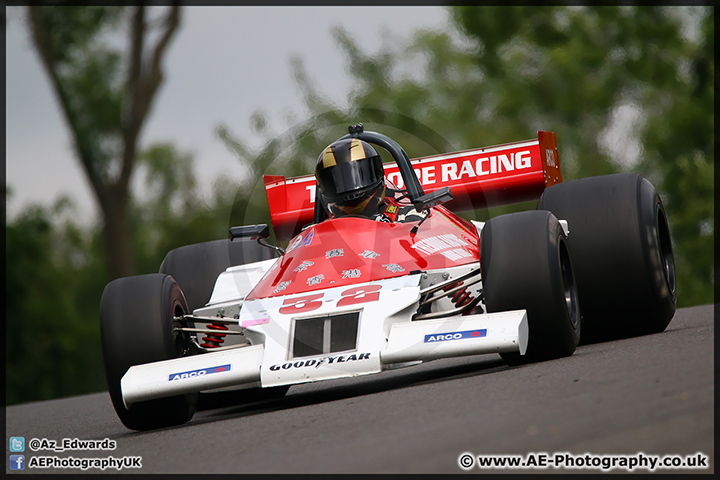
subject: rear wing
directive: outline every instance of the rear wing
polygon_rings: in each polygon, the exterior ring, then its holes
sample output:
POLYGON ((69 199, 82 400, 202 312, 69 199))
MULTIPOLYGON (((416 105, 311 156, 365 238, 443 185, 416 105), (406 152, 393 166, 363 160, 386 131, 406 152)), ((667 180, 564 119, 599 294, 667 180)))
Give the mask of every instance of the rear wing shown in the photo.
MULTIPOLYGON (((451 188, 454 199, 444 204, 453 211, 464 211, 528 201, 539 198, 545 188, 562 181, 555 135, 551 132, 538 131, 538 138, 530 140, 414 159, 410 161, 426 194, 446 186, 451 188)), ((272 223, 277 241, 288 240, 300 232, 301 228, 313 221, 314 214, 316 179, 311 175, 287 179, 280 175, 263 175, 269 204, 272 223)), ((399 188, 404 188, 403 179, 396 164, 392 162, 384 164, 385 177, 399 188)))

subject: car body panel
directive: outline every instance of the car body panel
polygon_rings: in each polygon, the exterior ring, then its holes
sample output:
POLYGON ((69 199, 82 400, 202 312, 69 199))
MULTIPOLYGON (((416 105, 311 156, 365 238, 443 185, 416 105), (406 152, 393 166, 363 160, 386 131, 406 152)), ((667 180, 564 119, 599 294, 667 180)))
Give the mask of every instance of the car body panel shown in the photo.
MULTIPOLYGON (((545 188, 562 181, 555 134, 551 132, 539 131, 537 139, 418 158, 411 160, 412 167, 425 192, 429 193, 444 187, 451 188, 454 199, 444 205, 454 212, 478 209, 538 199, 545 188)), ((264 179, 270 210, 272 224, 277 240, 282 241, 295 237, 303 226, 312 222, 315 202, 315 177, 310 175, 286 179, 283 175, 265 175, 264 179)), ((393 163, 384 163, 385 177, 399 188, 403 188, 404 184, 397 165, 393 163)))
MULTIPOLYGON (((482 308, 455 313, 456 302, 442 292, 425 307, 421 305, 432 291, 459 289, 458 278, 469 279, 480 269, 479 240, 484 223, 464 220, 445 207, 462 210, 537 198, 545 187, 561 181, 554 133, 538 132, 539 139, 412 160, 412 167, 426 192, 450 186, 455 200, 432 208, 423 222, 387 223, 354 217, 330 219, 309 226, 313 220, 315 178, 310 176, 287 179, 281 176, 265 176, 265 180, 273 227, 277 240, 291 240, 282 257, 228 268, 218 276, 209 303, 189 316, 190 321, 211 323, 216 320, 231 329, 224 346, 169 360, 132 366, 121 380, 121 391, 126 407, 136 402, 191 392, 250 386, 269 387, 372 374, 386 369, 440 358, 503 352, 525 353, 528 340, 528 323, 526 310, 484 314, 482 308)), ((385 164, 385 178, 403 187, 397 166, 385 164)), ((482 287, 479 276, 467 283, 467 294, 479 300, 482 287)))
POLYGON ((432 209, 429 217, 418 230, 416 234, 410 234, 414 223, 391 223, 379 222, 364 218, 344 218, 330 219, 310 227, 293 239, 281 260, 272 267, 246 297, 252 299, 309 292, 332 286, 345 286, 370 281, 403 276, 413 271, 432 270, 475 262, 479 261, 478 236, 476 230, 459 227, 457 222, 450 220, 449 213, 432 209))

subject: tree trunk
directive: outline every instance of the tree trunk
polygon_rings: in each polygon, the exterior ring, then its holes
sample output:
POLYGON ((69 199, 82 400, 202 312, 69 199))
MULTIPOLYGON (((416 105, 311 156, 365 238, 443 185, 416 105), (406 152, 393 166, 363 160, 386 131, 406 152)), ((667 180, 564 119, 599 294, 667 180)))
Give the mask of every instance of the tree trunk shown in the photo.
MULTIPOLYGON (((149 114, 154 99, 163 79, 161 64, 171 40, 177 30, 180 20, 180 6, 175 2, 167 11, 157 43, 146 52, 147 23, 145 5, 136 6, 130 21, 131 48, 128 54, 129 68, 122 98, 121 118, 117 119, 116 130, 112 132, 94 128, 96 117, 104 118, 107 112, 98 112, 89 107, 92 103, 82 102, 82 88, 67 88, 68 85, 77 87, 78 77, 82 79, 88 67, 72 55, 58 55, 64 48, 79 51, 86 47, 70 35, 56 35, 73 22, 58 20, 58 15, 72 19, 71 10, 52 10, 55 18, 48 23, 47 7, 28 6, 28 16, 34 43, 50 79, 73 137, 77 155, 96 195, 103 217, 102 232, 108 271, 112 279, 135 274, 135 263, 132 247, 131 225, 129 213, 130 180, 136 162, 137 144, 143 125, 149 114), (118 159, 116 151, 103 146, 107 138, 122 141, 122 152, 118 159), (119 167, 117 175, 108 175, 107 159, 113 159, 119 167)), ((79 25, 87 32, 92 32, 92 46, 99 42, 100 22, 106 21, 106 17, 87 16, 79 25)), ((106 60, 109 56, 97 52, 90 55, 95 60, 106 60)), ((96 79, 111 83, 118 78, 96 79)))
POLYGON ((109 274, 112 279, 129 276, 135 274, 135 265, 131 245, 131 232, 128 209, 129 205, 127 189, 120 189, 114 186, 100 203, 103 215, 103 239, 107 265, 109 274))

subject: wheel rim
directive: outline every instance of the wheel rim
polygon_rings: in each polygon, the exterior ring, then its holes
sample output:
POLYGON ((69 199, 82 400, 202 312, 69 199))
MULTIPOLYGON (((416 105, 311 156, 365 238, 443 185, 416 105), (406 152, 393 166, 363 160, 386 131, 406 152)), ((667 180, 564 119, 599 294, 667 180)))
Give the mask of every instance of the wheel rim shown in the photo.
POLYGON ((664 213, 658 202, 657 207, 657 226, 658 242, 665 281, 672 295, 675 295, 676 287, 676 277, 674 259, 668 224, 664 213))
POLYGON ((181 301, 176 300, 171 307, 173 321, 172 319, 173 337, 174 349, 175 357, 179 357, 187 355, 190 350, 191 339, 187 333, 175 331, 175 328, 181 328, 184 326, 184 322, 180 322, 174 319, 177 318, 181 318, 186 314, 185 309, 181 301))
POLYGON ((577 329, 579 318, 579 308, 578 295, 569 255, 565 241, 561 240, 559 244, 560 263, 563 286, 563 290, 565 301, 565 306, 573 328, 577 329))

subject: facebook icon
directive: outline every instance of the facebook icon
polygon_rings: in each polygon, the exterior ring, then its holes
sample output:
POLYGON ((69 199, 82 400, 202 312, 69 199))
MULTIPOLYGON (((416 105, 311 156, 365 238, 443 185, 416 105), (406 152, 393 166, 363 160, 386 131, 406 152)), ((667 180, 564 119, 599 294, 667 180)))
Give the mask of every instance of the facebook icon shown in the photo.
POLYGON ((9 466, 10 470, 24 470, 25 466, 25 459, 24 455, 10 455, 10 459, 9 466))

